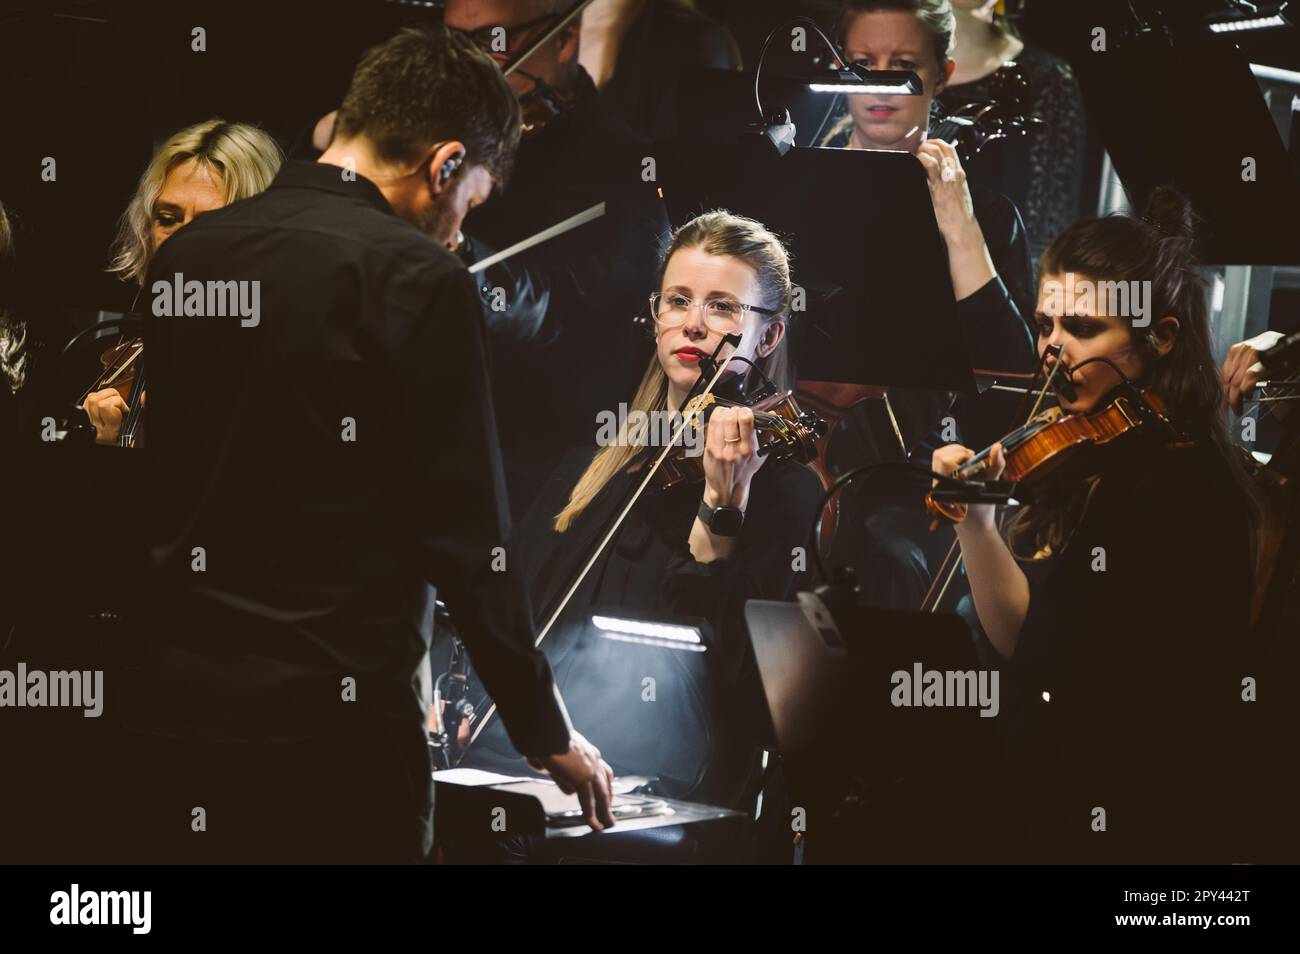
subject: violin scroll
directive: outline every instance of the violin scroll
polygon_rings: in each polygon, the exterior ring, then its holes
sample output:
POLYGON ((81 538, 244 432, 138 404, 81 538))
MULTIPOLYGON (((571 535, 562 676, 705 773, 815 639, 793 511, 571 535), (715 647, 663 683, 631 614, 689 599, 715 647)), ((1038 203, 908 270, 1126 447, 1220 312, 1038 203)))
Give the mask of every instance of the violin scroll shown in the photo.
POLYGON ((994 73, 990 79, 993 99, 967 102, 942 117, 932 133, 932 137, 954 143, 962 163, 969 163, 988 143, 998 140, 1027 136, 1045 125, 1043 120, 1030 112, 1028 81, 1018 64, 1008 64, 994 73))

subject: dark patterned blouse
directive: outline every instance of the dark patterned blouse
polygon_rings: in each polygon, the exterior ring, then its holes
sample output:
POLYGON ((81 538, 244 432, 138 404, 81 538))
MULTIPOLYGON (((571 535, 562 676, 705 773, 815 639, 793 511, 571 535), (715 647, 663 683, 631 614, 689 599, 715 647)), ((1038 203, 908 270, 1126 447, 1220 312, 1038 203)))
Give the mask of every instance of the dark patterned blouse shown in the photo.
MULTIPOLYGON (((1045 122, 1023 138, 993 142, 967 165, 968 177, 1010 197, 1023 216, 1035 266, 1049 243, 1079 218, 1085 158, 1085 119, 1082 93, 1069 65, 1059 57, 1028 45, 1015 60, 1027 82, 1027 111, 1045 122)), ((938 101, 949 111, 973 100, 992 100, 992 76, 946 89, 938 101)))

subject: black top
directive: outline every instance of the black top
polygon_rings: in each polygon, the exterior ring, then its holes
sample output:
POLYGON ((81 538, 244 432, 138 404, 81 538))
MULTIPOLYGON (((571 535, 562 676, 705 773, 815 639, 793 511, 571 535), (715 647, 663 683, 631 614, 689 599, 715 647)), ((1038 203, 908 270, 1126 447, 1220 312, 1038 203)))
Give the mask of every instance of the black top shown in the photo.
MULTIPOLYGON (((955 305, 973 369, 986 372, 1030 372, 1036 367, 1035 334, 1032 323, 1037 298, 1026 232, 1015 205, 1005 197, 972 182, 970 186, 973 207, 996 271, 996 277, 955 305)), ((975 449, 983 448, 1007 432, 1020 400, 1009 392, 987 391, 978 395, 960 395, 949 405, 947 396, 934 393, 900 392, 890 391, 895 404, 911 401, 934 407, 934 422, 951 413, 957 425, 956 440, 975 449)), ((933 448, 946 443, 941 426, 914 445, 906 434, 911 458, 928 466, 933 448)), ((1003 379, 1003 383, 1022 384, 1014 379, 1003 379)), ((924 417, 913 410, 912 418, 924 417)))
POLYGON ((1059 557, 1023 565, 1030 582, 1030 606, 1012 660, 1003 664, 985 643, 990 660, 1004 669, 1002 724, 1040 835, 1069 842, 1099 857, 1145 857, 1173 862, 1181 849, 1204 850, 1232 813, 1222 810, 1218 781, 1241 782, 1233 731, 1243 707, 1240 657, 1247 629, 1252 583, 1252 555, 1247 511, 1222 458, 1204 444, 1178 450, 1144 442, 1109 463, 1081 521, 1059 557), (1106 808, 1108 841, 1090 840, 1093 807, 1106 808))
POLYGON ((396 215, 374 183, 332 165, 288 162, 267 192, 203 215, 167 241, 154 260, 145 290, 182 272, 186 281, 260 281, 260 322, 247 328, 235 317, 149 317, 146 322, 149 428, 151 598, 132 667, 128 725, 142 732, 210 740, 269 741, 319 736, 351 727, 364 713, 413 725, 424 718, 412 682, 431 635, 434 584, 455 613, 486 684, 495 691, 516 744, 531 755, 564 751, 569 731, 544 658, 531 647, 532 626, 520 574, 492 572, 493 548, 507 544, 509 529, 484 358, 484 329, 473 283, 456 257, 396 215))
MULTIPOLYGON (((619 771, 681 777, 674 767, 690 760, 683 748, 695 749, 700 721, 708 725, 713 747, 699 758, 709 763, 707 777, 675 794, 728 804, 737 797, 746 775, 745 759, 771 731, 743 616, 747 599, 791 599, 808 558, 798 559, 794 547, 805 547, 822 486, 812 469, 787 461, 768 461, 754 476, 743 526, 731 557, 705 564, 693 559, 688 540, 704 492, 702 482, 686 483, 664 490, 652 488, 639 500, 543 644, 579 725, 619 771), (683 664, 675 683, 687 683, 707 701, 697 709, 686 705, 673 725, 681 727, 681 737, 664 740, 664 752, 649 753, 629 744, 641 701, 634 693, 606 691, 622 661, 613 655, 598 676, 575 651, 585 624, 595 612, 612 610, 635 619, 663 622, 704 620, 707 648, 704 673, 683 664), (634 752, 619 763, 620 753, 634 752)), ((553 530, 553 521, 591 457, 590 450, 569 454, 540 494, 519 532, 537 620, 548 619, 641 480, 641 473, 617 475, 562 535, 553 530)), ((660 685, 656 717, 661 718, 678 686, 660 685)), ((484 732, 485 747, 509 754, 507 747, 484 732)))
POLYGON ((647 0, 629 28, 619 47, 615 69, 600 94, 613 111, 631 126, 654 141, 672 138, 678 134, 677 112, 683 71, 697 69, 740 69, 740 51, 727 28, 681 0, 647 0))
MULTIPOLYGON (((1070 67, 1063 59, 1030 45, 1015 59, 1027 84, 1025 110, 1045 121, 1024 137, 992 142, 966 166, 970 178, 1009 196, 1024 216, 1032 258, 1035 266, 1050 242, 1074 223, 1079 214, 1085 162, 1086 126, 1082 93, 1070 67)), ((953 110, 971 101, 994 99, 991 75, 972 82, 948 87, 938 99, 943 106, 953 110)))

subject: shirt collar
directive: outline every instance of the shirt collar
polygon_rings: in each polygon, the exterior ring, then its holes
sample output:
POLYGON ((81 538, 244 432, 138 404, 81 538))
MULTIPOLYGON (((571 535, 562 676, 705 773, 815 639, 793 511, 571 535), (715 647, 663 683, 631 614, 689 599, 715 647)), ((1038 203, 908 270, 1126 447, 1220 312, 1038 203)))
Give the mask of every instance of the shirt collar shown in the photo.
POLYGON ((363 201, 386 213, 396 215, 395 211, 376 185, 364 176, 335 165, 302 160, 289 160, 283 164, 269 189, 294 188, 305 188, 342 195, 363 201))

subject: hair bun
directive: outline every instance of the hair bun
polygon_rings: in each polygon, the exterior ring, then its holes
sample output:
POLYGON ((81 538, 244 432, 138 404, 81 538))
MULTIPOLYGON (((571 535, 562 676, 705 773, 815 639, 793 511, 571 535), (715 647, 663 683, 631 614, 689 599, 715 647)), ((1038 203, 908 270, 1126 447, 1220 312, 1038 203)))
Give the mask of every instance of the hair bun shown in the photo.
POLYGON ((1143 218, 1150 226, 1169 237, 1186 240, 1190 244, 1195 238, 1197 220, 1192 205, 1185 195, 1175 187, 1168 185, 1160 185, 1149 194, 1143 218))

